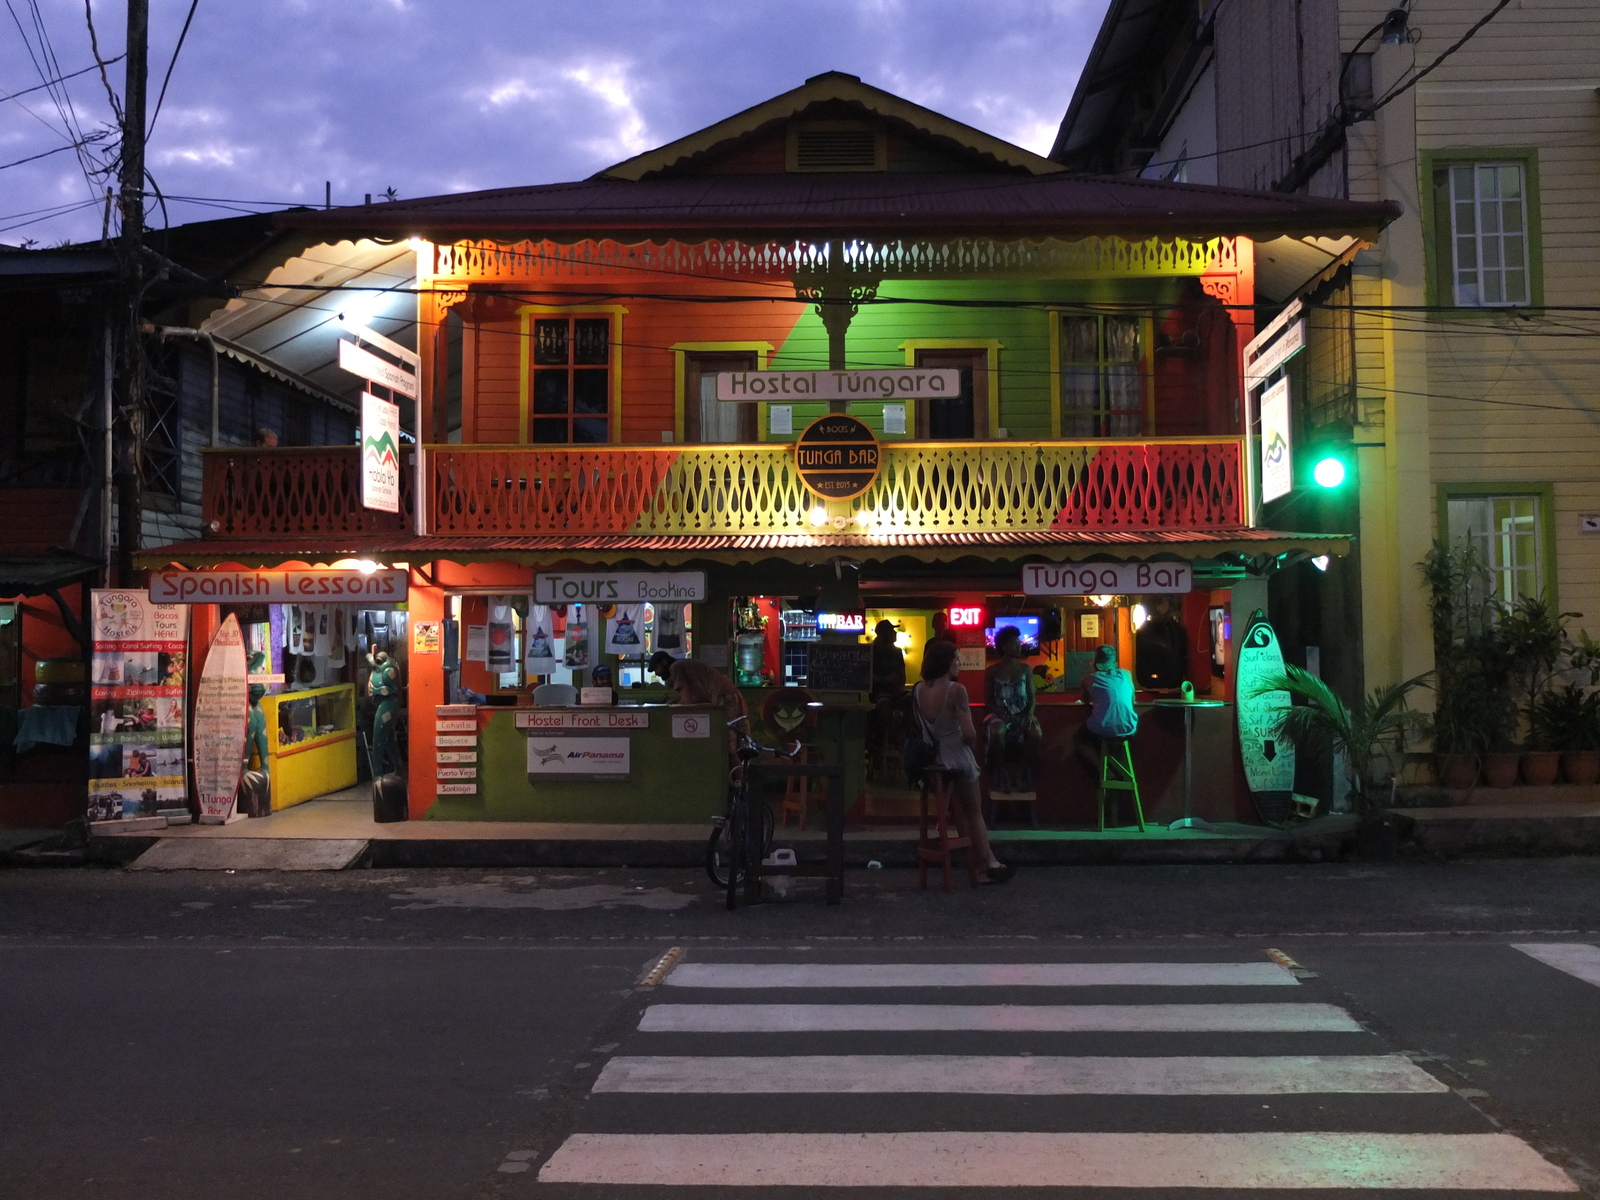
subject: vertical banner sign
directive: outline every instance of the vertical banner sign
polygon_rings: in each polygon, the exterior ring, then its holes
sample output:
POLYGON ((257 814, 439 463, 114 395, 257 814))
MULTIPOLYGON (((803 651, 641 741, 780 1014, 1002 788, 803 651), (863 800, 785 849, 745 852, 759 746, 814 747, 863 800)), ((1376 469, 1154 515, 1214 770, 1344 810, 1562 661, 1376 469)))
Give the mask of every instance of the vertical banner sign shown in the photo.
POLYGON ((644 645, 644 630, 643 605, 633 604, 620 604, 615 607, 615 615, 606 621, 606 653, 627 657, 639 657, 643 655, 644 645))
POLYGON ((246 655, 242 635, 236 616, 230 613, 212 641, 198 684, 194 722, 194 751, 196 788, 201 810, 201 823, 224 823, 233 810, 243 768, 248 716, 248 676, 246 655))
POLYGON ((590 613, 594 606, 576 604, 568 606, 564 644, 563 666, 573 669, 586 669, 591 665, 590 628, 590 613))
POLYGON ((487 601, 488 616, 486 666, 490 673, 505 673, 513 671, 516 666, 515 634, 511 598, 505 595, 490 595, 487 601))
POLYGON ((400 476, 399 453, 400 431, 398 405, 363 392, 361 402, 362 478, 362 504, 364 508, 398 514, 400 506, 400 476))
POLYGON ((1290 493, 1293 489, 1289 380, 1285 377, 1263 391, 1260 403, 1262 472, 1261 476, 1261 499, 1264 504, 1290 493))
POLYGON ((154 815, 163 810, 187 810, 185 767, 185 695, 188 607, 153 603, 141 591, 97 590, 91 594, 93 654, 91 672, 91 718, 88 809, 89 820, 102 821, 154 815))
POLYGON ((1265 683, 1285 674, 1283 655, 1273 627, 1267 622, 1261 610, 1255 610, 1241 644, 1235 686, 1241 754, 1246 780, 1263 818, 1270 822, 1288 817, 1295 774, 1295 751, 1292 743, 1278 736, 1278 729, 1292 702, 1287 690, 1262 690, 1265 683))
POLYGON ((550 607, 530 601, 527 618, 525 622, 525 676, 530 677, 551 675, 558 665, 555 656, 553 632, 553 616, 550 607))

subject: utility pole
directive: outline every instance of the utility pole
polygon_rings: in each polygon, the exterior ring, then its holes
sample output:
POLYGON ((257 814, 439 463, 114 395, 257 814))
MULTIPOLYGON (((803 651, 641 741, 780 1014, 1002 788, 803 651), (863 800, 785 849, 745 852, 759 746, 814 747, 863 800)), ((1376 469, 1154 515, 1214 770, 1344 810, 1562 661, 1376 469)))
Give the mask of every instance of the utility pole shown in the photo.
POLYGON ((117 434, 121 444, 117 457, 115 488, 118 506, 117 584, 127 588, 133 581, 133 558, 141 543, 145 370, 142 342, 142 302, 145 285, 144 236, 144 192, 148 30, 148 0, 127 0, 127 26, 123 123, 119 163, 122 260, 126 300, 121 341, 121 398, 117 434))

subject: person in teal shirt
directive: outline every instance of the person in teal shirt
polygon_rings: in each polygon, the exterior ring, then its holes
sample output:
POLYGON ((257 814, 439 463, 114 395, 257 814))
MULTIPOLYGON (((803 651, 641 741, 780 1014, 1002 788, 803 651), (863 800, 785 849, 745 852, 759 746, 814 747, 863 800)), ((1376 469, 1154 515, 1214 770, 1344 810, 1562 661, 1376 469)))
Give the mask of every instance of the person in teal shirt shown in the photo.
POLYGON ((1138 719, 1134 707, 1134 683, 1130 672, 1119 668, 1116 646, 1107 644, 1096 648, 1094 671, 1085 676, 1082 686, 1082 698, 1090 707, 1090 713, 1075 738, 1076 751, 1090 764, 1097 778, 1100 770, 1104 739, 1129 739, 1137 731, 1138 719))

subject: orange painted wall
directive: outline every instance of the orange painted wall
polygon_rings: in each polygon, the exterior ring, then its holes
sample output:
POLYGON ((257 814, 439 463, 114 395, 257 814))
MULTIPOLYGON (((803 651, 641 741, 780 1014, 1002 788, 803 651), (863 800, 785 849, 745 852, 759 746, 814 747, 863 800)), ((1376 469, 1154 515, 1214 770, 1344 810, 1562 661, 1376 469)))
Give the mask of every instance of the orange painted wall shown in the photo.
MULTIPOLYGON (((412 820, 423 817, 436 799, 435 707, 445 701, 442 645, 440 654, 417 655, 414 640, 408 656, 407 693, 408 715, 408 811, 412 820)), ((444 590, 423 582, 418 572, 412 570, 407 605, 410 626, 414 632, 416 622, 440 622, 444 615, 444 590)))

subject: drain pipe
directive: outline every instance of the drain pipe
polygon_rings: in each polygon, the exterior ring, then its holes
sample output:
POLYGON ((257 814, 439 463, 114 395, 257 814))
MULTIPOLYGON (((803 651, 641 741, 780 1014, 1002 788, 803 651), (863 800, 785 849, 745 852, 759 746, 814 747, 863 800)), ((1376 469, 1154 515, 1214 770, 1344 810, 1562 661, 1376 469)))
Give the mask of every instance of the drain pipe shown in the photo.
POLYGON ((174 338, 185 338, 207 342, 210 349, 211 366, 210 408, 211 414, 209 447, 216 448, 220 440, 219 355, 215 339, 212 334, 196 328, 160 326, 145 326, 145 332, 159 335, 163 340, 174 338))

